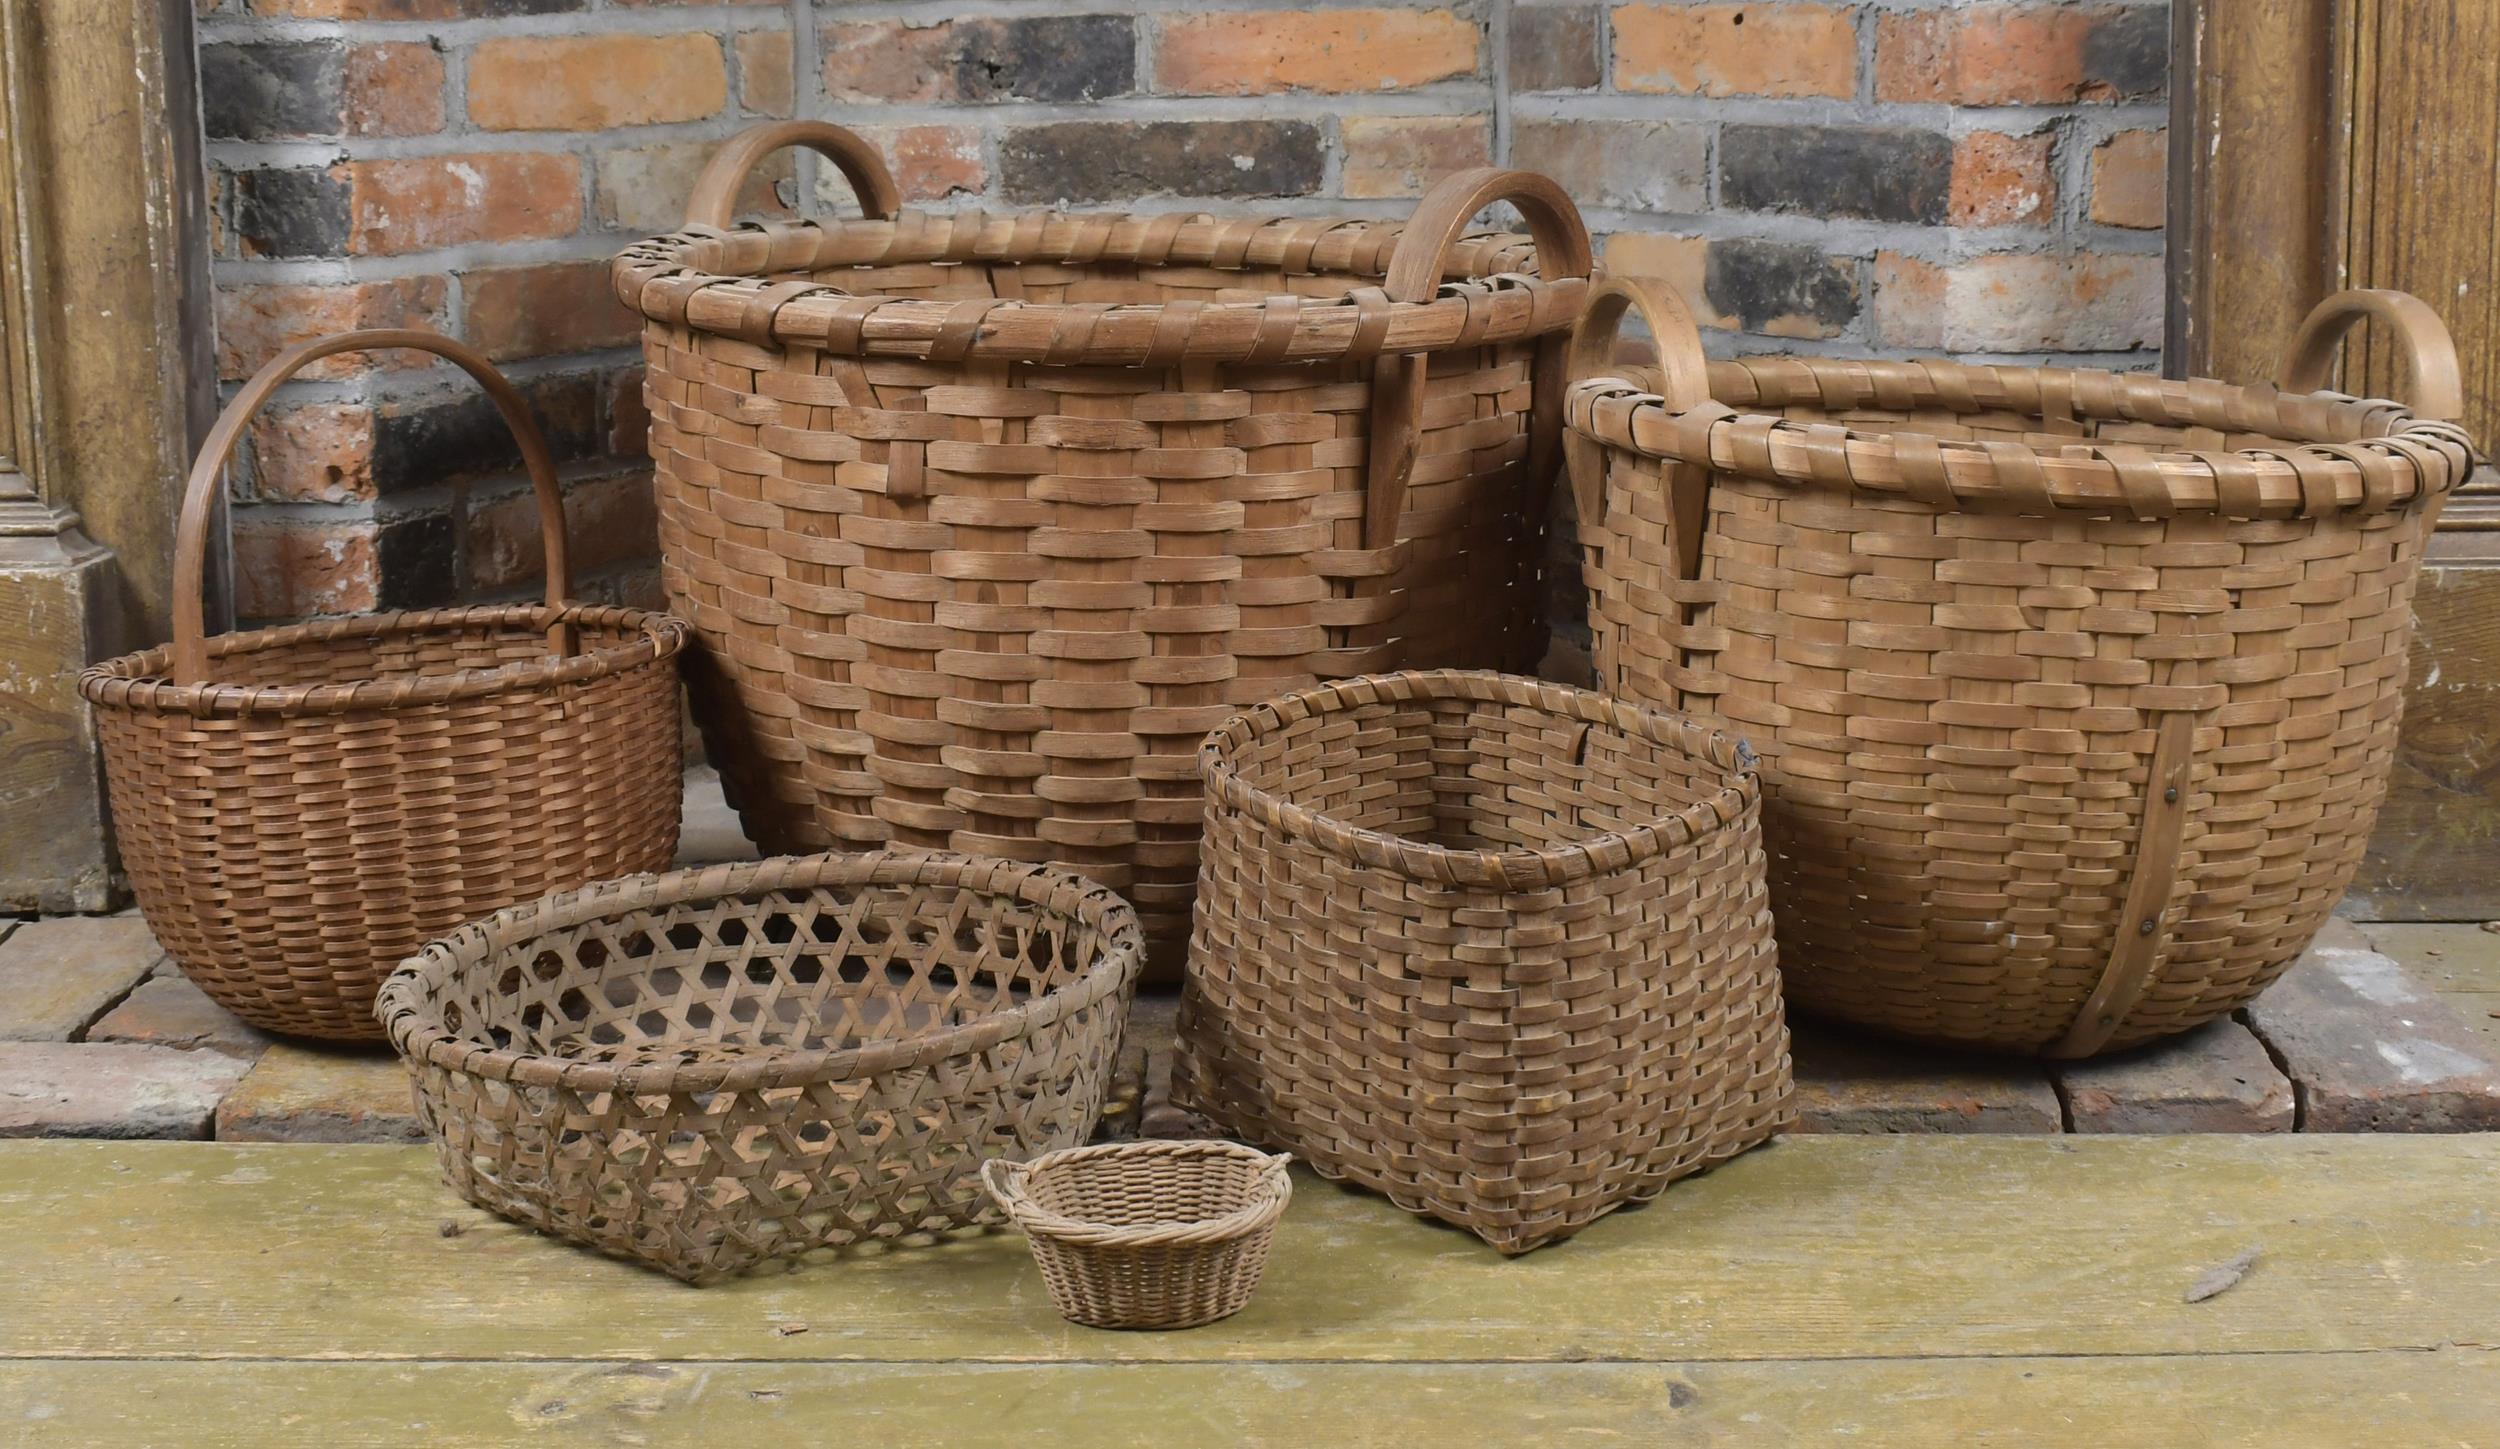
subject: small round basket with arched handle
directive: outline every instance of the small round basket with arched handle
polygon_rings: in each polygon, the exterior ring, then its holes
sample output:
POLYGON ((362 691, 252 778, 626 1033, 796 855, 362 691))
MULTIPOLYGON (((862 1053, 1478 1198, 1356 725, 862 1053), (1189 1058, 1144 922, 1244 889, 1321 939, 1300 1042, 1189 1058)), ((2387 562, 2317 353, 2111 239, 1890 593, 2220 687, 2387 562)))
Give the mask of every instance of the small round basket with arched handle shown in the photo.
POLYGON ((1244 705, 1328 678, 1405 666, 1531 668, 1541 648, 1541 515, 1560 452, 1562 345, 1587 289, 1590 241, 1570 200, 1544 176, 1479 168, 1443 179, 1404 224, 1309 217, 902 211, 884 163, 856 135, 804 120, 760 127, 726 146, 698 184, 687 228, 628 249, 613 266, 618 296, 642 316, 664 582, 700 644, 688 657, 695 712, 747 831, 767 852, 914 845, 1064 864, 1129 896, 1167 972, 1187 934, 1202 812, 1194 757, 1202 736, 1244 705), (823 151, 857 188, 863 218, 731 225, 731 197, 754 162, 785 144, 823 151), (1466 235, 1472 217, 1496 201, 1518 209, 1530 233, 1466 235))
POLYGON ((1291 1196, 1290 1157, 1223 1140, 1114 1143, 1060 1150, 1021 1163, 999 1157, 983 1164, 982 1182, 1030 1244, 1054 1307, 1067 1319, 1087 1326, 1118 1329, 1179 1329, 1202 1326, 1245 1308, 1263 1273, 1273 1234, 1291 1196))
POLYGON ((120 853, 150 929, 191 981, 250 1024, 277 1032, 344 1040, 381 1040, 373 1002, 383 978, 429 939, 502 907, 577 884, 666 866, 676 849, 682 767, 676 663, 685 626, 662 614, 570 603, 563 506, 551 455, 519 394, 478 352, 429 332, 372 329, 310 341, 282 352, 249 381, 214 425, 190 474, 177 534, 174 636, 171 645, 106 660, 83 673, 79 687, 95 709, 120 853), (340 353, 399 348, 432 352, 459 365, 483 387, 512 431, 535 489, 546 555, 547 602, 331 618, 206 638, 203 619, 204 555, 220 479, 241 434, 272 391, 307 365, 340 353))
POLYGON ((1596 290, 1573 348, 1569 447, 1600 685, 1626 700, 1719 716, 1758 750, 1780 969, 1794 1007, 1915 1038, 2064 1057, 2088 1056, 2192 1028, 2245 1004, 2301 955, 2344 891, 2368 841, 2397 738, 2417 569, 2441 505, 2473 468, 2453 345, 2434 313, 2400 292, 2348 292, 2322 302, 2296 338, 2279 386, 2052 368, 1809 358, 1705 359, 1688 312, 1663 283, 1615 277, 1596 290), (2320 392, 2344 330, 2365 317, 2394 328, 2411 359, 2413 405, 2320 392), (1628 374, 1614 360, 1615 329, 1628 308, 1641 313, 1660 349, 1656 369, 1628 374))

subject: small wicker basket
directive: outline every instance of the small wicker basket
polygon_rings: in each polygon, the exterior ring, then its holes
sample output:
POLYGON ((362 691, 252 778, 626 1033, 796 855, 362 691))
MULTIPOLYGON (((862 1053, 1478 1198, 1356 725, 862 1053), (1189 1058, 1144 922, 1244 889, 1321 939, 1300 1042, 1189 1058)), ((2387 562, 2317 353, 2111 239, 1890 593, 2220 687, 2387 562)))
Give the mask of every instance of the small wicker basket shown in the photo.
POLYGON ((1704 724, 1533 679, 1442 671, 1355 678, 1259 705, 1210 737, 1202 755, 1209 805, 1196 923, 1180 1014, 1173 1097, 1242 1139, 1292 1151, 1322 1176, 1356 1182, 1516 1254, 1568 1236, 1608 1212, 1760 1143, 1793 1120, 1791 1065, 1772 942, 1755 773, 1741 744, 1704 724))
POLYGON ((597 880, 666 867, 677 847, 682 762, 677 664, 687 627, 663 614, 570 603, 563 502, 552 457, 521 396, 480 353, 430 332, 374 329, 317 339, 284 351, 241 388, 204 442, 188 480, 176 540, 173 643, 93 665, 78 683, 94 709, 120 851, 149 928, 186 975, 214 1000, 257 1028, 320 1038, 378 1041, 374 993, 393 968, 430 939, 502 907, 597 880), (512 432, 534 487, 546 561, 547 601, 334 618, 205 638, 202 599, 206 548, 223 469, 262 403, 306 365, 340 353, 414 348, 449 359, 480 383, 512 432))
POLYGON ((1044 867, 943 855, 873 854, 772 860, 626 879, 506 911, 435 943, 383 985, 379 1011, 415 1078, 417 1107, 452 1187, 480 1208, 698 1283, 820 1247, 892 1240, 996 1219, 974 1178, 982 1158, 1049 1151, 1088 1139, 1102 1105, 1141 962, 1142 941, 1132 910, 1108 889, 1044 867))
POLYGON ((982 1166, 983 1183, 1031 1246, 1055 1308, 1073 1322, 1106 1329, 1179 1329, 1200 1326, 1230 1316, 1245 1307, 1262 1276, 1274 1230, 1290 1198, 1289 1158, 1225 1141, 1148 1141, 1066 1149, 1023 1163, 995 1158, 982 1166))

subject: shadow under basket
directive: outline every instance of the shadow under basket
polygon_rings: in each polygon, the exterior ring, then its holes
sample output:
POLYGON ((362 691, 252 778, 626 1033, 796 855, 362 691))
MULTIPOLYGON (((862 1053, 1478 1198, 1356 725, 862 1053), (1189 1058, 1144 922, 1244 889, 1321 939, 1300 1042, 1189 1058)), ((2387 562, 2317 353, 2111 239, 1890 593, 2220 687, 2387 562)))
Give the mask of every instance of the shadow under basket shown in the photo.
POLYGON ((1142 957, 1134 913, 1108 889, 1045 867, 934 854, 873 854, 773 860, 627 879, 512 909, 435 943, 384 984, 380 1005, 392 1041, 414 1073, 418 1111, 452 1187, 472 1203, 531 1227, 698 1282, 819 1248, 899 1240, 998 1219, 975 1177, 983 1159, 1039 1153, 1087 1141, 1099 1116, 1142 957))
POLYGON ((1147 1141, 1078 1148, 1047 1154, 1026 1164, 996 1159, 983 1165, 983 1182, 1031 1246, 1055 1309, 1072 1322, 1105 1329, 1184 1329, 1217 1321, 1245 1308, 1262 1275, 1274 1232, 1291 1196, 1290 1158, 1225 1141, 1147 1141))

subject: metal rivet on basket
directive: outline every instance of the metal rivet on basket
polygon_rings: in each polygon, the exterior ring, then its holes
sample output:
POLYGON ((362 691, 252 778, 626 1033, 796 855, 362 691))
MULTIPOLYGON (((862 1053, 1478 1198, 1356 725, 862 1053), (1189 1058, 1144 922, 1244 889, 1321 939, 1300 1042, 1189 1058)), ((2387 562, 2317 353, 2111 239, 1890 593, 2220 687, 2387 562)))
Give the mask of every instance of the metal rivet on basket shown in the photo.
POLYGON ((2146 918, 2139 924, 2139 934, 2149 936, 2156 930, 2156 921, 2152 918, 2146 918))
POLYGON ((2179 797, 2179 793, 2175 786, 2164 790, 2164 803, 2176 803, 2179 797))

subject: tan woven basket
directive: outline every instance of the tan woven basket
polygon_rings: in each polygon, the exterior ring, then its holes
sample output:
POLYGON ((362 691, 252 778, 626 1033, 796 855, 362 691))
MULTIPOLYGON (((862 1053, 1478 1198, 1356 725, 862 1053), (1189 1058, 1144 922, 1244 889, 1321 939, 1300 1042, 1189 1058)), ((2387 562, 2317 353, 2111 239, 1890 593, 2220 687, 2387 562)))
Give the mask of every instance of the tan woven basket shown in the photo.
POLYGON ((1575 348, 1574 373, 1604 372, 1624 307, 1637 306, 1661 346, 1661 368, 1641 383, 1594 377, 1571 389, 1572 456, 1601 686, 1627 699, 1720 715, 1760 750, 1783 974, 1795 1006, 1917 1038, 2077 1057, 2187 1029, 2248 1002, 2300 954, 2345 889, 2370 834, 2397 733, 2416 566, 2440 505, 2474 460, 2454 417, 2461 404, 2453 351, 2436 317, 2401 293, 2343 293, 2311 315, 2278 389, 2060 369, 1789 359, 1707 363, 1682 303, 1662 285, 1616 278, 1598 291, 1575 348), (2410 349, 2420 410, 2319 392, 2343 329, 2365 314, 2396 324, 2410 349))
POLYGON ((188 977, 217 1002, 261 1029, 332 1039, 380 1039, 372 1002, 382 978, 428 939, 506 905, 584 882, 667 865, 677 846, 682 758, 676 662, 686 630, 665 615, 570 604, 563 513, 552 459, 519 394, 476 352, 428 332, 360 331, 304 343, 277 356, 245 385, 209 433, 189 478, 177 534, 173 644, 94 665, 79 681, 96 714, 120 852, 150 929, 188 977), (311 362, 341 353, 389 348, 427 350, 459 364, 485 388, 514 434, 535 487, 546 556, 547 602, 334 619, 203 638, 203 556, 223 472, 240 435, 272 391, 311 362))
POLYGON ((1569 1235, 1607 1212, 1764 1140, 1792 1120, 1790 1065, 1766 897, 1755 776, 1736 742, 1699 724, 1553 684, 1492 674, 1444 672, 1373 676, 1320 687, 1249 710, 1207 741, 1208 825, 1173 1095, 1241 1138, 1291 1150, 1323 1175, 1357 1182, 1516 1254, 1569 1235))
POLYGON ((379 1011, 415 1078, 417 1109, 452 1187, 472 1204, 695 1283, 822 1247, 895 1240, 995 1219, 976 1178, 983 1157, 1041 1152, 1086 1141, 1099 1115, 1142 957, 1134 913, 1106 888, 1045 868, 943 854, 877 854, 781 859, 626 879, 513 908, 433 944, 384 985, 379 1011))
POLYGON ((1203 735, 1239 707, 1324 678, 1416 664, 1527 668, 1539 651, 1543 496, 1559 460, 1561 345, 1585 293, 1589 240, 1567 198, 1545 178, 1483 169, 1449 177, 1403 227, 1337 219, 895 212, 895 190, 876 154, 838 127, 794 121, 754 130, 719 154, 698 185, 688 230, 631 248, 615 264, 618 294, 643 316, 666 587, 704 645, 689 686, 733 805, 766 853, 898 843, 1061 863, 1127 893, 1168 961, 1184 937, 1201 809, 1193 756, 1203 735), (738 182, 764 153, 790 143, 821 149, 851 178, 869 220, 725 227, 738 182), (1517 205, 1535 234, 1459 238, 1470 216, 1496 199, 1517 205))
POLYGON ((1061 1150, 1024 1164, 996 1158, 983 1165, 983 1183, 1016 1227, 1026 1235, 1055 1308, 1070 1321, 1105 1329, 1185 1329, 1227 1318, 1247 1305, 1262 1275, 1275 1228, 1291 1196, 1290 1158, 1223 1141, 1140 1141, 1061 1150))

